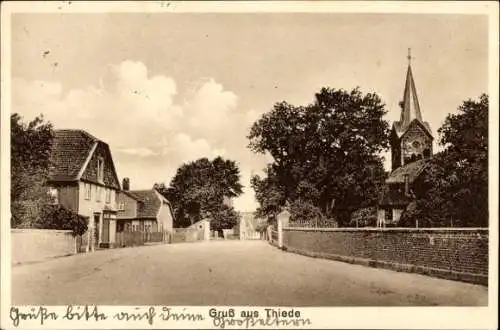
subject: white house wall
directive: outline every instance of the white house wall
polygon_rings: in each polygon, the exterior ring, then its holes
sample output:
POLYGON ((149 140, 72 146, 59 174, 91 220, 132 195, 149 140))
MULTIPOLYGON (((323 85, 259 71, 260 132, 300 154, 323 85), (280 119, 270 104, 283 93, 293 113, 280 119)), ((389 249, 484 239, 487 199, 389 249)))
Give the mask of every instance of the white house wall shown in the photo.
POLYGON ((101 187, 102 191, 101 196, 101 200, 97 202, 97 189, 98 185, 90 184, 91 188, 91 195, 89 200, 85 199, 85 182, 79 182, 79 194, 78 196, 79 200, 79 204, 78 213, 85 216, 92 217, 94 213, 102 213, 105 206, 106 205, 113 209, 116 209, 116 190, 111 189, 110 203, 105 203, 106 199, 104 187, 101 187))
MULTIPOLYGON (((102 226, 103 212, 105 205, 108 205, 111 209, 116 209, 116 192, 114 189, 110 189, 110 202, 106 204, 106 199, 105 188, 94 184, 90 183, 91 189, 91 194, 90 199, 86 200, 85 187, 85 183, 81 181, 77 184, 79 185, 78 202, 78 214, 89 217, 89 227, 94 227, 94 214, 99 212, 100 216, 100 226, 102 226), (101 187, 102 191, 100 201, 97 201, 97 187, 101 187)), ((115 232, 111 233, 111 220, 110 223, 110 243, 115 241, 116 226, 116 222, 113 220, 114 226, 114 231, 115 232)), ((101 240, 102 228, 98 228, 99 232, 99 243, 101 240)))
POLYGON ((159 210, 157 218, 158 224, 158 229, 160 232, 160 226, 162 231, 164 231, 171 232, 173 227, 173 217, 170 211, 169 205, 167 204, 163 204, 162 200, 162 204, 159 210))

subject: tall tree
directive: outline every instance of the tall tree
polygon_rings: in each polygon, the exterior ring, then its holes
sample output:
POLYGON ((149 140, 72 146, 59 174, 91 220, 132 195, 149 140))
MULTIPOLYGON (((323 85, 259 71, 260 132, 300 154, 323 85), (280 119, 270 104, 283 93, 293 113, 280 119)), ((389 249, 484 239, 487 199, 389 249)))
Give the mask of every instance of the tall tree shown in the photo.
POLYGON ((402 223, 408 226, 414 226, 418 219, 420 226, 443 226, 468 227, 473 226, 488 227, 488 95, 482 94, 477 101, 469 99, 459 106, 457 114, 449 114, 443 125, 438 131, 440 135, 440 143, 445 149, 434 156, 424 174, 420 189, 416 190, 417 200, 402 216, 402 223))
POLYGON ((178 169, 176 174, 170 183, 169 188, 162 184, 155 184, 155 188, 169 199, 173 206, 176 220, 176 226, 184 227, 205 218, 215 219, 211 226, 215 229, 229 228, 235 225, 237 221, 234 210, 229 210, 224 204, 224 198, 233 198, 242 194, 242 186, 240 180, 239 168, 235 162, 231 160, 226 160, 221 157, 217 157, 211 161, 205 157, 183 165, 178 169), (227 221, 221 218, 225 213, 227 221))
POLYGON ((255 192, 255 197, 259 205, 256 211, 256 216, 264 218, 268 217, 273 218, 279 214, 286 201, 285 191, 284 187, 280 184, 278 176, 274 170, 273 165, 269 165, 265 170, 267 176, 263 178, 257 175, 251 176, 251 186, 255 192))
POLYGON ((387 122, 381 118, 386 114, 385 106, 377 95, 371 93, 363 95, 358 88, 350 91, 323 88, 316 95, 313 103, 306 106, 294 106, 286 102, 276 103, 271 111, 265 114, 253 124, 248 137, 250 141, 249 148, 258 153, 268 153, 275 159, 267 173, 267 179, 254 178, 253 185, 260 203, 260 212, 268 214, 275 211, 275 205, 283 206, 286 200, 291 204, 300 199, 318 208, 324 215, 333 216, 344 226, 348 223, 352 210, 376 203, 377 193, 385 178, 380 152, 387 148, 389 131, 387 122), (275 202, 270 202, 261 192, 265 187, 279 191, 275 202), (268 205, 274 205, 271 210, 268 205))
POLYGON ((46 183, 50 168, 50 153, 53 136, 53 129, 52 124, 48 122, 44 122, 43 116, 37 117, 28 123, 24 123, 21 116, 17 113, 11 114, 11 227, 17 227, 22 226, 29 227, 39 220, 38 218, 42 211, 42 207, 48 203, 51 198, 48 194, 46 183))

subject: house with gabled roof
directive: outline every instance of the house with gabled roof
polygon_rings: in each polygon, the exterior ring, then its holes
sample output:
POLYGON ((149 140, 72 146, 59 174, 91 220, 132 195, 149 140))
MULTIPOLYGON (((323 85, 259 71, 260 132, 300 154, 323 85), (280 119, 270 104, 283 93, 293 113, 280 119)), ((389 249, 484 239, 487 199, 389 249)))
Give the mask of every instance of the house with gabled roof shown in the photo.
POLYGON ((49 173, 48 184, 57 203, 81 215, 85 216, 88 220, 88 230, 85 236, 87 250, 92 250, 97 247, 106 247, 113 246, 116 232, 116 197, 120 187, 110 148, 108 144, 83 130, 77 129, 55 130, 51 153, 51 167, 49 173))
POLYGON ((122 191, 118 195, 117 232, 129 232, 137 231, 153 233, 159 232, 164 233, 171 233, 173 228, 173 211, 170 202, 154 188, 145 190, 129 190, 130 181, 125 177, 122 191))

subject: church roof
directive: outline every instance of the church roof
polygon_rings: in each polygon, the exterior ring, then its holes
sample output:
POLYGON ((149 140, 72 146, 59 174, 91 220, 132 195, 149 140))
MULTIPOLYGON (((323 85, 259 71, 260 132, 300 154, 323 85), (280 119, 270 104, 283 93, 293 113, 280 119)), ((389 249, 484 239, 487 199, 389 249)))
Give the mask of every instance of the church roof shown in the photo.
POLYGON ((419 121, 427 132, 432 136, 432 132, 429 123, 423 121, 419 103, 414 80, 410 63, 408 66, 404 91, 400 121, 394 122, 394 127, 399 137, 400 137, 406 132, 409 127, 411 122, 415 120, 419 121))
POLYGON ((408 177, 409 183, 413 183, 420 175, 423 171, 427 165, 427 159, 422 159, 417 161, 409 163, 403 166, 399 167, 390 173, 389 177, 387 178, 386 183, 404 183, 406 174, 408 177))
POLYGON ((392 171, 386 181, 385 189, 379 200, 379 206, 404 207, 410 203, 414 198, 405 194, 403 185, 405 181, 405 177, 408 176, 408 182, 411 186, 415 181, 424 171, 428 163, 428 159, 422 159, 405 165, 392 171))
POLYGON ((399 138, 401 138, 408 130, 410 126, 413 121, 418 122, 431 137, 433 137, 432 132, 430 126, 428 122, 424 122, 420 120, 416 119, 414 119, 414 120, 406 125, 403 125, 403 123, 399 121, 395 121, 393 124, 395 130, 399 138))
POLYGON ((411 68, 411 65, 408 65, 406 80, 403 99, 403 110, 401 114, 400 122, 401 122, 405 125, 409 124, 413 119, 417 119, 422 121, 422 117, 419 103, 415 85, 411 68))

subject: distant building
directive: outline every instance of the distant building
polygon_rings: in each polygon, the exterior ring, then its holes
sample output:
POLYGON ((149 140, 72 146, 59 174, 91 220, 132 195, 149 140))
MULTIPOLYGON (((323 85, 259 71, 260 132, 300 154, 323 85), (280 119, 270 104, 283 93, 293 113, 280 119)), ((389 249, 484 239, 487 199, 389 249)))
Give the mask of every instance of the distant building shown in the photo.
POLYGON ((124 189, 118 194, 117 217, 117 232, 127 232, 134 231, 171 233, 173 228, 173 212, 169 201, 155 189, 139 190, 129 190, 130 182, 128 178, 123 178, 123 185, 124 189))
POLYGON ((92 250, 96 247, 106 247, 114 244, 116 225, 116 197, 120 187, 110 149, 107 143, 100 140, 83 130, 56 130, 51 151, 51 158, 52 166, 50 171, 48 184, 50 185, 52 194, 55 198, 57 203, 72 211, 88 218, 88 231, 85 236, 87 248, 92 250))
POLYGON ((240 240, 258 239, 262 236, 259 231, 259 227, 263 224, 267 223, 267 219, 257 218, 253 212, 240 212, 240 220, 238 224, 233 228, 235 235, 238 235, 240 240))
POLYGON ((390 138, 392 166, 391 172, 387 178, 384 192, 379 202, 377 217, 378 226, 396 225, 405 209, 413 200, 413 191, 422 173, 426 166, 428 159, 432 157, 433 151, 432 145, 434 140, 429 123, 423 120, 411 67, 411 54, 408 55, 409 61, 403 98, 401 105, 401 113, 400 120, 393 123, 390 138))

